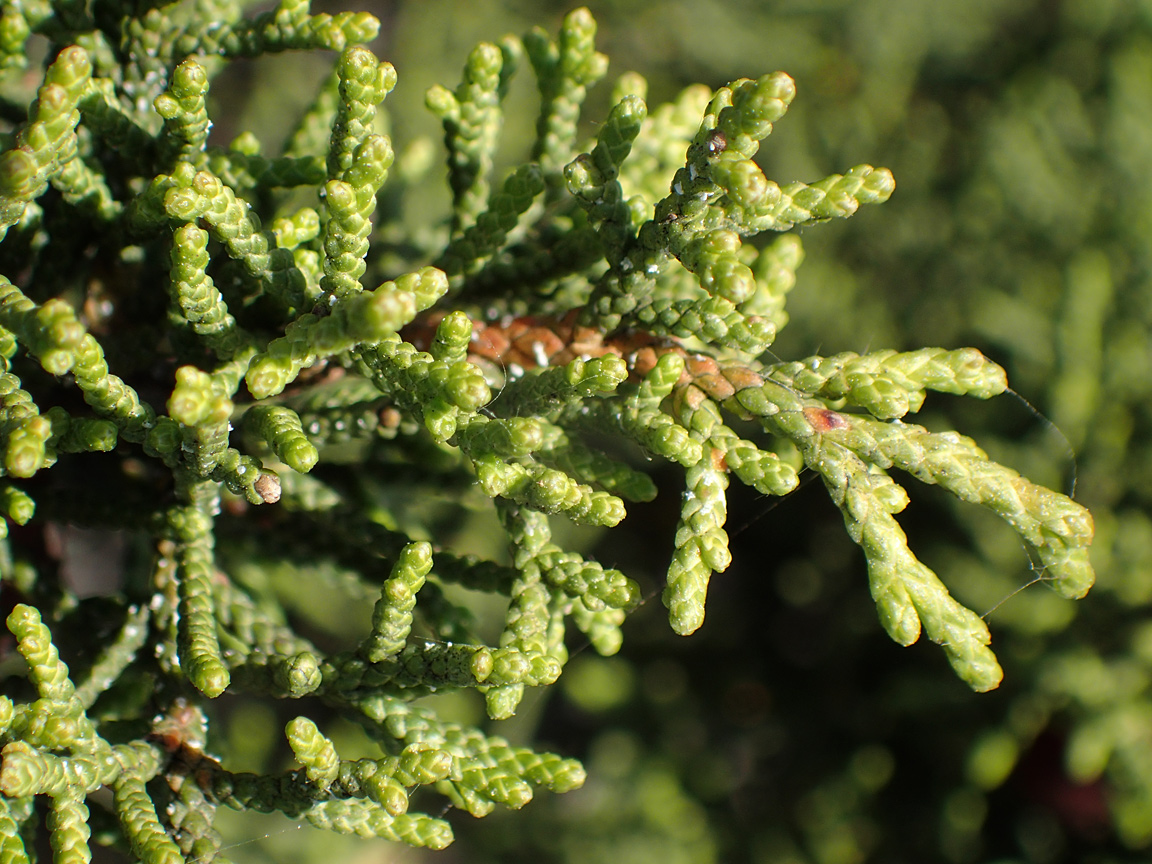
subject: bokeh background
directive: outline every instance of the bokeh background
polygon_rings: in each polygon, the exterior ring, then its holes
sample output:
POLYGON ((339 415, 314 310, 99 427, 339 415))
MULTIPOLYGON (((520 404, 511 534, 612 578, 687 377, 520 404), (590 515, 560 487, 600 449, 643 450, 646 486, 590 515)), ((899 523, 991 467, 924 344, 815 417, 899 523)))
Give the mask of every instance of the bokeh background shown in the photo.
MULTIPOLYGON (((666 474, 666 491, 611 532, 574 539, 640 581, 651 599, 626 623, 624 650, 606 660, 573 640, 574 658, 557 687, 529 699, 518 717, 489 730, 583 758, 590 772, 585 789, 478 820, 449 812, 458 840, 443 853, 419 853, 385 844, 333 846, 330 836, 254 823, 250 841, 224 852, 234 860, 574 864, 857 864, 861 862, 1128 862, 1152 857, 1152 435, 1152 3, 1145 0, 620 0, 590 3, 612 69, 588 100, 588 135, 607 111, 612 79, 634 69, 649 80, 649 105, 666 101, 691 82, 719 85, 779 69, 796 79, 798 97, 760 153, 767 175, 780 182, 816 179, 866 161, 893 170, 898 189, 888 204, 801 233, 807 256, 787 308, 792 318, 772 350, 783 359, 867 349, 976 346, 1007 368, 1015 393, 987 403, 931 396, 918 422, 971 435, 996 458, 1090 506, 1096 520, 1097 588, 1076 604, 1050 593, 1015 534, 992 518, 911 482, 912 504, 901 518, 914 549, 968 606, 986 614, 1006 677, 998 691, 976 695, 954 678, 934 645, 899 648, 883 634, 869 598, 863 562, 818 482, 772 502, 733 485, 729 507, 735 564, 713 581, 705 627, 688 639, 672 635, 658 598, 679 505, 675 472, 666 474)), ((571 4, 537 0, 379 0, 367 7, 385 22, 374 51, 397 66, 400 84, 386 102, 397 149, 417 159, 440 134, 422 96, 434 82, 454 87, 471 46, 539 25, 553 32, 571 4)), ((266 58, 229 72, 241 86, 214 85, 216 136, 275 129, 308 102, 329 58, 266 58)), ((236 711, 221 728, 217 749, 253 765, 272 758, 276 723, 255 707, 236 711)), ((524 68, 510 94, 502 162, 516 165, 529 150, 536 107, 530 71, 524 68)), ((408 203, 411 216, 434 224, 449 208, 438 166, 408 203)), ((440 710, 483 723, 481 707, 461 696, 440 710)), ((485 552, 484 530, 464 526, 457 540, 485 552)))

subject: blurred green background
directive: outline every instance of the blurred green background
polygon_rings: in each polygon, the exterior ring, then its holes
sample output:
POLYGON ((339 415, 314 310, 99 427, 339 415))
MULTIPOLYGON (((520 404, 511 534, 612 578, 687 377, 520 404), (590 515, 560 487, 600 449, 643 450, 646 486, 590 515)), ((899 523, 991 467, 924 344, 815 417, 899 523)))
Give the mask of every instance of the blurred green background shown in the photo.
MULTIPOLYGON (((782 359, 868 349, 974 345, 1005 366, 1016 393, 987 403, 931 396, 918 421, 932 428, 956 428, 1032 479, 1069 491, 1095 513, 1097 587, 1078 604, 1057 598, 1010 529, 934 490, 909 484, 914 502, 901 518, 915 551, 968 607, 986 611, 1006 677, 999 691, 975 695, 953 676, 934 645, 900 649, 883 634, 867 591, 863 562, 818 483, 775 503, 735 486, 729 492, 734 565, 712 582, 706 625, 689 639, 672 636, 658 598, 679 506, 675 473, 669 469, 660 499, 632 510, 621 528, 590 539, 598 559, 639 579, 652 599, 628 621, 622 653, 606 660, 572 641, 573 660, 556 688, 528 699, 519 717, 489 730, 587 760, 587 787, 483 819, 449 813, 458 839, 445 853, 420 853, 384 844, 336 846, 291 828, 224 853, 236 860, 611 864, 994 862, 1123 862, 1152 857, 1152 519, 1152 409, 1152 177, 1152 2, 1128 0, 817 0, 798 2, 620 0, 590 3, 612 69, 587 103, 588 134, 606 113, 612 79, 632 69, 648 77, 650 107, 698 80, 713 87, 780 68, 795 78, 798 96, 759 157, 771 179, 810 181, 863 162, 890 167, 898 182, 893 200, 844 222, 802 231, 807 258, 788 304, 791 321, 772 350, 782 359)), ((367 5, 385 24, 374 50, 397 67, 400 84, 386 102, 398 151, 440 135, 422 97, 432 83, 455 86, 472 45, 540 25, 553 33, 570 3, 425 0, 367 5)), ((219 136, 286 125, 311 96, 329 58, 276 58, 237 66, 256 97, 213 110, 219 136)), ((523 69, 509 98, 503 160, 511 166, 527 156, 537 109, 531 76, 523 69)), ((439 167, 410 203, 430 225, 447 214, 448 200, 439 167)), ((222 746, 236 752, 261 718, 235 716, 222 746)), ((444 709, 481 723, 481 708, 461 698, 444 709)), ((217 101, 234 92, 217 83, 217 101)))

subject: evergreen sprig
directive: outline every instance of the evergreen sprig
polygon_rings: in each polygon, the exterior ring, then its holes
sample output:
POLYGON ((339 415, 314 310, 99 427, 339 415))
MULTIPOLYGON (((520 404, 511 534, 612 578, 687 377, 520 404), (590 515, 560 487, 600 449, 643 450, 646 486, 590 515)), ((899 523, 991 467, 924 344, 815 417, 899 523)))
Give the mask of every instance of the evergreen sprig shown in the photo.
POLYGON ((228 0, 174 11, 110 2, 91 12, 65 1, 7 9, 0 21, 0 76, 21 72, 25 40, 35 31, 52 43, 38 95, 0 156, 0 474, 0 578, 20 601, 7 621, 24 668, 7 674, 0 704, 0 859, 29 860, 38 796, 50 797, 45 825, 58 861, 89 861, 91 842, 119 842, 148 863, 221 861, 216 808, 279 812, 322 828, 441 849, 453 840, 447 820, 410 809, 412 791, 425 786, 475 816, 528 804, 538 787, 564 793, 584 783, 580 764, 447 719, 415 699, 443 691, 478 690, 492 720, 513 716, 528 688, 553 685, 568 662, 570 624, 604 656, 621 649, 624 617, 643 601, 637 582, 554 539, 552 517, 610 527, 659 490, 639 452, 679 465, 685 480, 663 596, 673 630, 686 635, 703 625, 709 581, 730 565, 726 491, 734 479, 765 495, 788 495, 804 467, 820 476, 864 557, 881 624, 900 645, 927 634, 974 690, 994 688, 1002 675, 986 626, 913 554, 895 517, 909 500, 892 469, 998 514, 1037 552, 1047 582, 1067 598, 1090 588, 1091 517, 1080 505, 992 461, 971 439, 906 423, 931 390, 988 399, 1006 390, 1005 372, 974 349, 887 351, 765 363, 760 358, 787 320, 783 304, 804 254, 797 235, 757 236, 849 216, 892 195, 892 174, 864 164, 810 183, 770 181, 754 157, 797 93, 784 72, 683 93, 671 105, 649 108, 640 76, 623 75, 594 142, 579 141, 582 103, 607 69, 588 10, 570 12, 555 40, 540 30, 475 49, 456 88, 434 87, 426 101, 443 125, 452 203, 446 226, 416 225, 404 211, 413 170, 397 160, 377 107, 397 83, 396 71, 363 46, 379 25, 365 13, 315 14, 299 0, 249 19, 228 0), (227 60, 307 47, 340 51, 335 69, 278 156, 247 131, 225 148, 208 145, 210 86, 227 60), (226 692, 239 699, 307 699, 284 730, 299 769, 237 774, 206 752, 208 730, 227 723, 213 701, 226 692), (9 522, 36 538, 68 522, 127 533, 153 560, 127 562, 114 598, 79 598, 9 522), (525 54, 542 100, 530 161, 494 178, 506 94, 525 54), (495 644, 487 644, 455 586, 498 595, 506 603, 495 644), (475 509, 495 514, 508 556, 489 561, 463 545, 475 509), (380 758, 344 759, 328 722, 352 716, 380 746, 380 758), (120 838, 91 830, 88 797, 105 786, 95 805, 114 810, 120 838), (370 613, 330 626, 336 594, 370 613), (73 623, 112 606, 120 617, 103 632, 73 623), (61 652, 92 662, 75 680, 61 652))

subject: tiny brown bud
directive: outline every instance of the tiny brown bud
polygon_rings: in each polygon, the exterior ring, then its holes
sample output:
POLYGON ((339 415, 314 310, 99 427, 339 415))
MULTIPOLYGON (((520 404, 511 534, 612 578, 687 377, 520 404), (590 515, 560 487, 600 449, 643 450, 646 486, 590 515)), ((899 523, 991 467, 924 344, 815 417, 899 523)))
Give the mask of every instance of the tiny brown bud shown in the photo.
POLYGON ((279 479, 275 475, 267 473, 262 473, 253 484, 253 489, 260 497, 265 504, 273 504, 279 502, 281 495, 281 485, 279 479))
POLYGON ((807 407, 802 410, 806 419, 816 433, 822 433, 837 429, 847 428, 849 424, 848 420, 844 415, 826 408, 812 407, 807 407))
POLYGON ((710 133, 706 141, 705 146, 709 157, 714 157, 718 156, 726 150, 728 143, 726 136, 719 130, 714 129, 710 133))

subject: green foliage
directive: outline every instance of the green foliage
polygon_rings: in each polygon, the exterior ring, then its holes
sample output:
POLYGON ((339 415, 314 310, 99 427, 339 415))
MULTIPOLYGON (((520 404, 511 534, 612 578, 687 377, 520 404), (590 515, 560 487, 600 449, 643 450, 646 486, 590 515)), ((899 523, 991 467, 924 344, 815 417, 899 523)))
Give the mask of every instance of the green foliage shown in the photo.
MULTIPOLYGON (((1006 368, 1013 387, 1054 424, 1011 397, 979 405, 929 394, 915 422, 931 430, 960 429, 990 455, 1088 505, 1096 522, 1094 601, 1072 604, 1041 588, 1050 572, 986 511, 910 485, 911 505, 899 516, 914 549, 965 606, 983 614, 1006 676, 992 698, 962 699, 908 653, 885 660, 855 594, 863 574, 824 498, 806 489, 771 511, 729 487, 734 563, 710 596, 708 619, 688 652, 632 629, 625 651, 643 685, 625 707, 581 720, 635 735, 644 759, 673 765, 682 798, 703 805, 723 861, 789 861, 1120 862, 1147 858, 1149 765, 1146 627, 1152 536, 1148 529, 1149 197, 1143 171, 1152 152, 1147 110, 1152 24, 1147 3, 865 0, 822 4, 614 0, 596 6, 602 50, 643 72, 662 99, 692 81, 723 82, 767 62, 794 75, 799 95, 758 159, 768 176, 790 179, 866 159, 892 168, 900 186, 890 202, 864 217, 801 234, 808 255, 773 352, 782 358, 972 344, 1006 368), (663 702, 648 685, 672 675, 654 656, 670 654, 682 696, 663 702), (856 760, 878 752, 891 762, 888 774, 864 784, 856 760)), ((564 799, 536 827, 532 850, 546 860, 585 861, 569 838, 594 836, 598 822, 564 799)), ((646 584, 637 551, 649 533, 626 523, 597 551, 646 584)), ((460 837, 473 861, 505 861, 515 854, 510 827, 500 843, 489 843, 489 832, 460 837)), ((635 801, 606 787, 597 800, 604 812, 621 813, 635 801)), ((408 44, 413 55, 452 41, 434 32, 408 44)), ((664 861, 661 852, 636 852, 635 862, 664 861)))
MULTIPOLYGON (((1036 554, 1053 589, 1071 599, 1090 589, 1092 521, 1084 507, 994 461, 969 438, 904 422, 933 391, 989 399, 1008 387, 1003 370, 974 349, 879 351, 789 362, 769 357, 803 253, 797 235, 759 236, 844 218, 893 194, 893 174, 865 163, 809 183, 772 181, 754 158, 797 94, 784 72, 737 80, 708 94, 695 86, 650 112, 639 75, 623 76, 594 141, 581 142, 579 121, 590 88, 608 72, 587 9, 568 13, 555 40, 542 29, 473 50, 457 88, 434 87, 426 101, 443 126, 452 214, 428 226, 407 213, 422 196, 412 149, 396 154, 379 106, 398 83, 395 70, 363 46, 379 26, 368 14, 312 15, 305 3, 287 1, 249 20, 238 5, 5 11, 4 68, 12 79, 28 64, 23 44, 34 32, 51 46, 43 84, 0 158, 0 331, 3 473, 28 485, 4 487, 4 517, 26 529, 0 541, 0 577, 19 600, 7 622, 27 671, 6 677, 0 771, 2 855, 20 861, 37 826, 33 797, 51 797, 47 829, 59 860, 89 860, 91 842, 118 843, 146 862, 225 860, 212 821, 219 807, 281 814, 323 829, 442 849, 454 836, 431 792, 475 816, 526 806, 539 788, 568 793, 586 780, 582 765, 455 719, 439 698, 481 693, 490 720, 510 719, 529 691, 556 683, 569 657, 570 623, 605 657, 621 649, 624 617, 644 602, 638 582, 562 541, 557 519, 611 528, 668 482, 643 455, 680 466, 684 487, 663 596, 673 631, 688 635, 703 626, 710 582, 734 561, 726 521, 732 479, 765 496, 785 496, 805 470, 820 478, 862 552, 882 627, 902 646, 926 633, 973 690, 996 688, 1002 675, 986 624, 916 557, 895 517, 910 500, 891 468, 998 514, 1036 554), (225 147, 210 142, 210 87, 230 58, 317 47, 341 52, 335 68, 278 157, 247 131, 225 147), (241 772, 211 754, 222 694, 245 700, 296 699, 284 735, 300 769, 241 772), (126 535, 134 548, 105 597, 80 596, 30 540, 68 523, 126 535), (523 55, 535 75, 541 105, 529 161, 496 178, 505 102, 523 55), (503 596, 497 635, 473 619, 462 588, 503 596), (364 729, 372 754, 357 758, 335 732, 342 718, 364 729), (87 799, 119 828, 91 833, 87 799), (469 530, 498 535, 505 550, 469 545, 469 530)), ((683 814, 683 840, 707 859, 714 849, 667 767, 636 756, 638 812, 683 814)))

